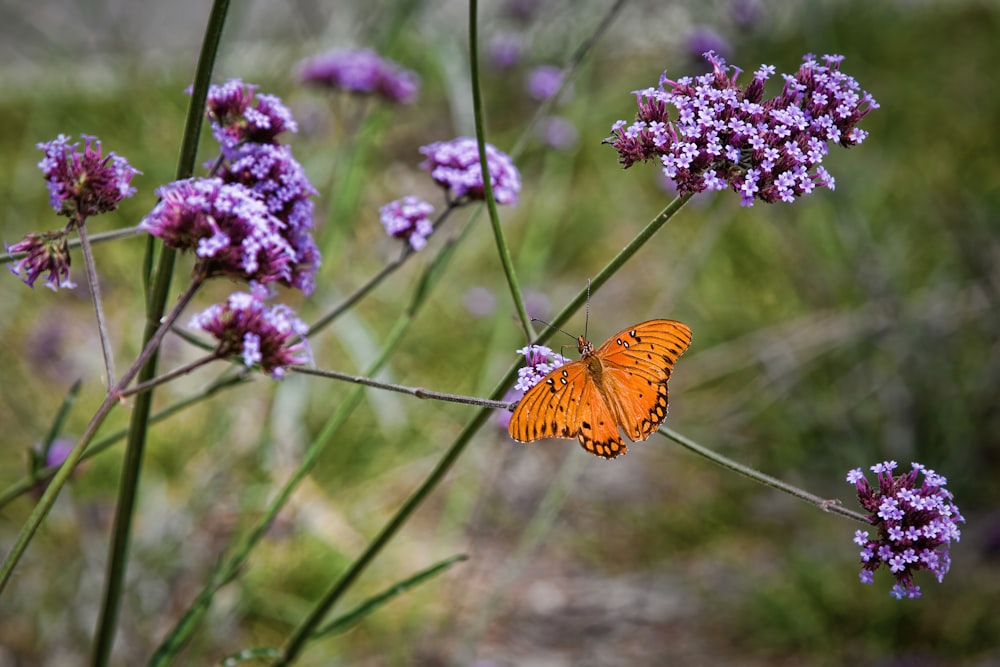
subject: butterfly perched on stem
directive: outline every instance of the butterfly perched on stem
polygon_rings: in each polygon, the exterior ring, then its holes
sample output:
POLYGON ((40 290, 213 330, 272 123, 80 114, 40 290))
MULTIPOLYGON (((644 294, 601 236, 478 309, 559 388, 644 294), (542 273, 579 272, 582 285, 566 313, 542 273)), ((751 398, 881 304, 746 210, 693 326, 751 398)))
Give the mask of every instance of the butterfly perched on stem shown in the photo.
POLYGON ((576 338, 581 358, 553 370, 527 392, 514 408, 508 427, 509 436, 521 442, 529 442, 548 437, 576 438, 588 452, 607 458, 613 458, 627 452, 619 427, 633 441, 645 440, 665 419, 668 401, 668 381, 677 358, 686 350, 692 339, 688 325, 673 320, 657 319, 637 324, 613 335, 597 349, 583 336, 576 338))

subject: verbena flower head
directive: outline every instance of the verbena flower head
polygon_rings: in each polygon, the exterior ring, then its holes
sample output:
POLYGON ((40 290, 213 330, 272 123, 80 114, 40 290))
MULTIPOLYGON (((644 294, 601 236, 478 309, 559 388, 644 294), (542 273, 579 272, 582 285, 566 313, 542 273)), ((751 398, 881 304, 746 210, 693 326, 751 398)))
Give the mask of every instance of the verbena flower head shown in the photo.
POLYGON ((88 216, 115 210, 122 199, 133 196, 137 190, 131 185, 132 178, 139 172, 130 165, 126 159, 111 152, 103 157, 101 142, 93 136, 81 135, 84 140, 84 149, 80 152, 78 143, 70 143, 70 137, 61 134, 54 141, 38 143, 37 147, 45 153, 38 165, 45 177, 50 195, 50 204, 57 213, 69 217, 74 217, 78 214, 88 216))
POLYGON ((380 219, 385 228, 386 232, 395 237, 407 239, 413 250, 419 250, 425 246, 427 239, 434 229, 430 217, 433 213, 434 209, 432 205, 415 196, 407 196, 401 199, 390 202, 380 208, 380 219))
POLYGON ((543 379, 548 373, 570 361, 570 359, 542 345, 530 345, 517 350, 518 354, 524 355, 526 366, 518 369, 518 379, 514 386, 515 390, 525 392, 543 379))
POLYGON ((265 204, 246 187, 240 184, 227 184, 218 178, 197 178, 173 182, 159 188, 157 194, 161 199, 140 225, 170 247, 193 252, 198 256, 198 271, 206 277, 221 275, 263 283, 282 281, 287 284, 291 279, 291 265, 296 259, 296 253, 283 234, 285 225, 270 212, 265 204))
POLYGON ((309 363, 311 355, 304 335, 309 328, 289 307, 282 304, 266 306, 267 289, 258 284, 251 284, 251 291, 232 293, 224 304, 214 304, 192 318, 190 325, 212 334, 219 342, 215 353, 221 358, 239 357, 247 367, 256 367, 275 378, 282 377, 288 365, 309 363), (292 343, 292 338, 298 338, 298 342, 292 343))
POLYGON ((639 110, 632 125, 618 120, 612 127, 612 136, 605 140, 617 149, 622 166, 656 158, 682 194, 730 188, 739 193, 743 205, 751 206, 756 199, 769 203, 780 201, 790 202, 820 186, 834 187, 834 179, 821 165, 831 142, 847 147, 860 144, 868 135, 855 125, 879 104, 853 78, 839 71, 842 56, 824 56, 822 65, 808 54, 796 75, 786 75, 783 93, 766 101, 763 97, 764 83, 775 71, 773 66, 761 66, 746 86, 736 85, 741 70, 729 67, 722 58, 710 51, 704 55, 713 66, 713 71, 695 78, 684 77, 675 81, 661 75, 659 87, 635 91, 639 110), (668 107, 676 107, 676 119, 671 120, 668 107))
POLYGON ((314 287, 314 277, 322 259, 312 236, 314 224, 314 206, 311 197, 317 194, 300 163, 295 160, 287 145, 246 142, 224 151, 227 159, 221 166, 218 173, 223 182, 243 185, 265 204, 268 211, 280 221, 278 232, 292 248, 293 255, 288 265, 288 276, 280 281, 309 295, 314 287))
POLYGON ((958 542, 960 538, 958 523, 965 521, 953 501, 953 495, 945 489, 946 479, 918 463, 913 463, 911 472, 895 478, 892 471, 897 467, 896 461, 887 461, 870 467, 878 479, 878 487, 872 489, 860 468, 849 471, 846 480, 856 487, 860 504, 869 514, 869 520, 877 529, 877 534, 873 539, 868 531, 856 530, 854 542, 863 548, 860 553, 862 568, 860 578, 863 583, 872 583, 874 572, 884 564, 897 580, 891 594, 898 599, 921 597, 920 587, 913 582, 913 574, 921 570, 930 570, 940 583, 950 566, 949 548, 952 541, 958 542), (923 478, 918 486, 918 478, 921 474, 923 478))
POLYGON ((48 273, 44 284, 54 291, 60 288, 72 288, 76 286, 70 279, 70 256, 67 239, 67 233, 63 230, 51 232, 26 234, 22 240, 12 246, 5 243, 5 249, 10 254, 25 252, 27 255, 9 266, 9 270, 31 288, 35 282, 43 273, 48 273))
MULTIPOLYGON (((477 141, 473 138, 460 137, 450 141, 438 142, 423 146, 419 150, 427 157, 419 166, 428 171, 436 183, 447 190, 457 199, 465 198, 484 199, 483 185, 477 141)), ((509 156, 487 143, 485 147, 490 181, 496 202, 500 204, 515 204, 521 188, 520 175, 509 156)))
POLYGON ((359 94, 376 95, 388 101, 401 104, 409 104, 415 100, 419 90, 419 77, 413 72, 403 68, 393 61, 382 57, 370 49, 335 50, 304 60, 299 67, 299 76, 302 81, 359 94))
POLYGON ((284 132, 297 132, 297 125, 291 113, 278 97, 266 94, 255 94, 257 86, 243 83, 241 79, 232 79, 221 85, 214 85, 209 88, 206 101, 206 114, 211 122, 213 135, 225 150, 232 148, 243 142, 274 144, 278 135, 284 132))

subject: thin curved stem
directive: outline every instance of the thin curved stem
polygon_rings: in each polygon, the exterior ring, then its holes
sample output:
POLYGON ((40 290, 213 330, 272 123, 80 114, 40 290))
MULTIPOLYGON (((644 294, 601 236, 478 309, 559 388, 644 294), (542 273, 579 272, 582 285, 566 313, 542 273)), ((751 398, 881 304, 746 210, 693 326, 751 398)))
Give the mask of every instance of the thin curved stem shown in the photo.
POLYGON ((99 281, 92 250, 87 233, 85 216, 78 213, 76 227, 79 237, 81 250, 84 260, 89 289, 95 311, 105 368, 106 378, 106 385, 109 389, 115 385, 115 373, 109 333, 101 299, 99 281))
POLYGON ((480 80, 478 24, 478 0, 469 0, 469 53, 473 110, 484 197, 503 272, 522 328, 527 339, 535 337, 531 319, 527 312, 509 249, 500 222, 493 191, 489 166, 486 153, 485 124, 480 80))
POLYGON ((155 387, 187 374, 219 358, 216 354, 210 354, 156 377, 144 382, 138 383, 127 389, 120 391, 118 395, 122 398, 141 393, 146 392, 155 387))
POLYGON ((824 511, 836 514, 870 525, 869 521, 864 515, 845 508, 837 500, 825 499, 747 466, 703 446, 691 439, 665 426, 661 426, 657 431, 662 435, 704 458, 725 468, 760 483, 788 494, 817 507, 824 511))
POLYGON ((450 394, 429 390, 418 387, 412 387, 379 381, 367 376, 354 375, 330 370, 317 369, 301 366, 293 366, 288 369, 302 374, 340 380, 410 395, 422 399, 428 399, 472 405, 496 409, 511 409, 515 403, 504 401, 497 401, 475 397, 450 394))

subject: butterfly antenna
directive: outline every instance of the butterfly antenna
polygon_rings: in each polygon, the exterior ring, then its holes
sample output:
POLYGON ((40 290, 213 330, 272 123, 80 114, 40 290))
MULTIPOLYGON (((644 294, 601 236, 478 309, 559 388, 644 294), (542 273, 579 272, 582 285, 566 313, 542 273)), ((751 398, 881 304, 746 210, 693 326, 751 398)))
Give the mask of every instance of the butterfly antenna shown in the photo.
POLYGON ((590 300, 591 280, 592 279, 588 278, 587 289, 587 298, 585 308, 585 327, 584 338, 587 338, 588 333, 589 321, 589 304, 590 300))
POLYGON ((577 337, 556 326, 544 320, 538 318, 532 317, 531 320, 533 322, 537 322, 546 325, 547 327, 552 328, 563 333, 571 337, 574 341, 577 337))

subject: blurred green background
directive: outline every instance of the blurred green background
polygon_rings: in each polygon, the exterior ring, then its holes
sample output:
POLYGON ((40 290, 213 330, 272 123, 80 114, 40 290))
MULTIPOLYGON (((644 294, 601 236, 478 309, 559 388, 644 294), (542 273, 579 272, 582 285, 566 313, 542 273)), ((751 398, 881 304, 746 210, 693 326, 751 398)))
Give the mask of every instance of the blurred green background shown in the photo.
MULTIPOLYGON (((849 151, 834 147, 826 163, 837 185, 789 205, 741 207, 732 192, 698 196, 590 301, 589 335, 596 341, 645 318, 670 317, 689 323, 695 340, 672 376, 669 426, 727 455, 854 508, 845 472, 887 459, 921 462, 945 475, 968 522, 943 585, 921 575, 922 600, 896 602, 884 570, 872 586, 860 586, 853 524, 712 466, 657 435, 611 463, 587 455, 572 441, 514 444, 496 424, 482 430, 448 477, 347 597, 352 605, 438 559, 465 552, 471 559, 388 605, 349 632, 314 644, 301 661, 304 665, 1000 665, 1000 484, 1000 162, 998 156, 1000 4, 995 3, 719 2, 629 3, 591 50, 556 113, 573 123, 580 139, 557 150, 532 135, 517 162, 525 182, 521 202, 500 212, 534 316, 554 314, 671 199, 654 164, 621 171, 604 139, 613 121, 634 115, 634 89, 654 85, 665 67, 674 76, 705 71, 695 51, 712 30, 732 63, 750 72, 764 62, 793 73, 806 53, 843 53, 843 66, 882 106, 860 123, 869 140, 849 151)), ((399 253, 378 222, 378 206, 410 193, 440 204, 441 195, 418 168, 420 145, 472 133, 463 3, 425 2, 324 3, 234 3, 215 80, 239 77, 285 99, 302 127, 289 141, 317 188, 323 265, 314 296, 284 295, 306 320, 315 320, 399 253), (410 108, 384 108, 305 89, 291 75, 297 60, 332 47, 372 46, 422 75, 421 98, 410 108)), ((116 213, 93 221, 92 232, 135 225, 155 202, 155 188, 174 174, 191 76, 208 8, 203 3, 60 4, 5 5, 0 63, 0 235, 6 242, 63 224, 49 210, 35 144, 60 134, 93 134, 139 169, 138 193, 116 213)), ((263 378, 216 396, 154 428, 147 450, 116 664, 141 665, 198 591, 229 542, 251 525, 350 386, 295 375, 277 384, 263 378)), ((468 407, 370 391, 234 584, 225 588, 179 664, 209 664, 242 647, 278 644, 426 474, 472 413, 468 407)), ((84 665, 96 620, 122 446, 87 461, 60 499, 0 601, 0 665, 84 665)), ((0 489, 17 481, 73 380, 85 381, 65 434, 77 436, 101 398, 101 360, 85 288, 56 294, 6 278, 0 291, 0 489)), ((486 219, 478 219, 384 375, 393 382, 484 397, 523 346, 486 219)), ((609 2, 483 2, 484 53, 497 41, 517 39, 522 59, 505 70, 483 58, 490 142, 510 152, 539 105, 525 93, 525 77, 538 64, 562 65, 595 30, 609 2)), ((312 343, 318 367, 358 372, 372 361, 428 262, 475 212, 461 210, 418 256, 312 343)), ((96 250, 120 368, 134 357, 143 326, 138 278, 146 241, 133 237, 96 250)), ((30 494, 0 508, 0 542, 5 553, 33 506, 30 494)), ((213 366, 159 391, 160 408, 206 386, 223 369, 213 366)), ((197 354, 177 338, 168 340, 160 367, 172 368, 197 354)), ((199 297, 198 309, 223 298, 234 286, 219 282, 199 297)), ((109 420, 102 434, 126 424, 128 405, 109 420)), ((183 284, 191 260, 183 259, 175 283, 183 284)), ((85 285, 78 256, 73 279, 85 285)), ((567 329, 583 331, 582 312, 567 329)))

